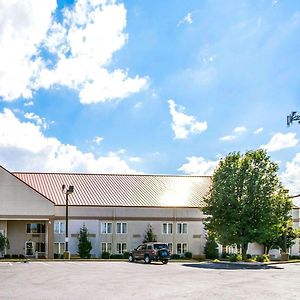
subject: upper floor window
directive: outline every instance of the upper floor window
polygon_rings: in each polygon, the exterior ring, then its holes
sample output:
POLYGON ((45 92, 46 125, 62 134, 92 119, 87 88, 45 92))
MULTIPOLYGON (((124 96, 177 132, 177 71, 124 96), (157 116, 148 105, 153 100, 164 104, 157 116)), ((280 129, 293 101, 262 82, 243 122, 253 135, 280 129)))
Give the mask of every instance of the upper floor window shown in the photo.
POLYGON ((177 234, 187 234, 187 223, 177 223, 177 234))
POLYGON ((65 231, 65 223, 60 221, 55 221, 54 224, 54 233, 58 233, 58 234, 66 232, 65 231))
POLYGON ((37 223, 30 223, 26 225, 26 232, 29 233, 45 233, 45 224, 37 223))
POLYGON ((127 223, 117 223, 117 228, 116 233, 119 234, 127 234, 127 223))
POLYGON ((172 225, 174 224, 170 223, 163 223, 162 232, 164 234, 172 234, 172 225))
POLYGON ((101 234, 111 234, 112 232, 112 223, 110 222, 102 222, 101 225, 101 234))

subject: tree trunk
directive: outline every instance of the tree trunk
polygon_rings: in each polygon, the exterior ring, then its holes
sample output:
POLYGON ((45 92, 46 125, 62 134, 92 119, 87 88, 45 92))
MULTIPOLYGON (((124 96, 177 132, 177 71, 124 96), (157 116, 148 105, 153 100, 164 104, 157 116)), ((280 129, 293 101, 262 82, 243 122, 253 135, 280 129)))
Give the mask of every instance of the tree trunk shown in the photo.
POLYGON ((242 243, 242 259, 245 260, 246 260, 246 256, 248 247, 248 243, 242 243))

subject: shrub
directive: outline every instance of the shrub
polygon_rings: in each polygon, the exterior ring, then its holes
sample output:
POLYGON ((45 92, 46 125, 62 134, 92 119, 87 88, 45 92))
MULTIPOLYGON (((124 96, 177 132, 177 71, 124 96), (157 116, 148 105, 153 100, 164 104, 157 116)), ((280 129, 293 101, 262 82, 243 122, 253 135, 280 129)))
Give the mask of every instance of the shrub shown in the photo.
POLYGON ((180 259, 180 255, 178 254, 172 254, 171 257, 171 259, 180 259))
POLYGON ((108 252, 102 252, 101 258, 104 259, 109 259, 110 257, 110 253, 108 252))
POLYGON ((218 249, 218 245, 213 237, 209 236, 208 235, 206 244, 204 250, 204 251, 206 258, 210 259, 214 259, 219 257, 218 249))
POLYGON ((16 259, 20 257, 16 254, 12 254, 11 258, 14 259, 16 259))
POLYGON ((227 259, 230 255, 228 253, 224 252, 222 252, 221 257, 223 259, 227 259))
POLYGON ((112 254, 111 256, 110 254, 110 259, 123 259, 123 254, 112 254))
POLYGON ((269 262, 270 260, 269 255, 265 254, 261 255, 257 255, 255 258, 256 261, 259 262, 269 262))
POLYGON ((232 262, 238 262, 242 261, 242 255, 238 254, 230 254, 229 257, 229 261, 232 262))
POLYGON ((25 256, 23 254, 19 254, 19 258, 21 259, 25 259, 25 256))
POLYGON ((214 259, 213 262, 216 263, 220 262, 220 260, 218 259, 214 259))
POLYGON ((251 259, 252 258, 251 254, 247 254, 246 257, 247 259, 251 259))
POLYGON ((129 252, 124 252, 123 254, 123 258, 126 259, 130 258, 129 257, 129 252))
POLYGON ((11 255, 9 254, 5 254, 4 257, 4 259, 10 259, 11 257, 11 255))
POLYGON ((190 259, 192 258, 192 253, 190 252, 185 252, 184 254, 185 258, 190 259))
POLYGON ((298 259, 296 260, 300 259, 300 256, 296 255, 292 255, 288 258, 293 259, 298 259))

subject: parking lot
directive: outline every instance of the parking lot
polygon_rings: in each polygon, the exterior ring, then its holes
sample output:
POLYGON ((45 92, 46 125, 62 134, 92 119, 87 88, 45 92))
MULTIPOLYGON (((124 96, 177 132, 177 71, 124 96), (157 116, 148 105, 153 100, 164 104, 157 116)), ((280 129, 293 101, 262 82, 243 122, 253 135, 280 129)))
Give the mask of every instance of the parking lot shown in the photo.
POLYGON ((254 268, 249 269, 243 266, 230 267, 226 265, 203 263, 170 263, 166 265, 155 263, 148 265, 141 263, 115 262, 99 262, 69 261, 65 262, 45 261, 34 261, 25 263, 18 262, 14 263, 6 262, 0 262, 0 299, 165 299, 281 299, 300 299, 300 263, 280 265, 272 265, 268 267, 254 268))

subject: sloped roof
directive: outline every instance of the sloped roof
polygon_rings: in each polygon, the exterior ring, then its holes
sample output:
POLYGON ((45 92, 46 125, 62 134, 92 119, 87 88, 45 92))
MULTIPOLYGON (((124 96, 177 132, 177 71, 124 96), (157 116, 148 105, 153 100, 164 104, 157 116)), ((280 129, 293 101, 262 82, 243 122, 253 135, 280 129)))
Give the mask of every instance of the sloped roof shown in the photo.
POLYGON ((61 190, 63 183, 67 186, 74 185, 74 193, 69 196, 69 205, 80 206, 109 206, 142 207, 204 207, 203 197, 208 192, 211 182, 211 177, 205 176, 180 176, 158 175, 136 175, 104 174, 35 173, 13 172, 14 175, 46 197, 57 205, 65 205, 65 196, 61 190))

